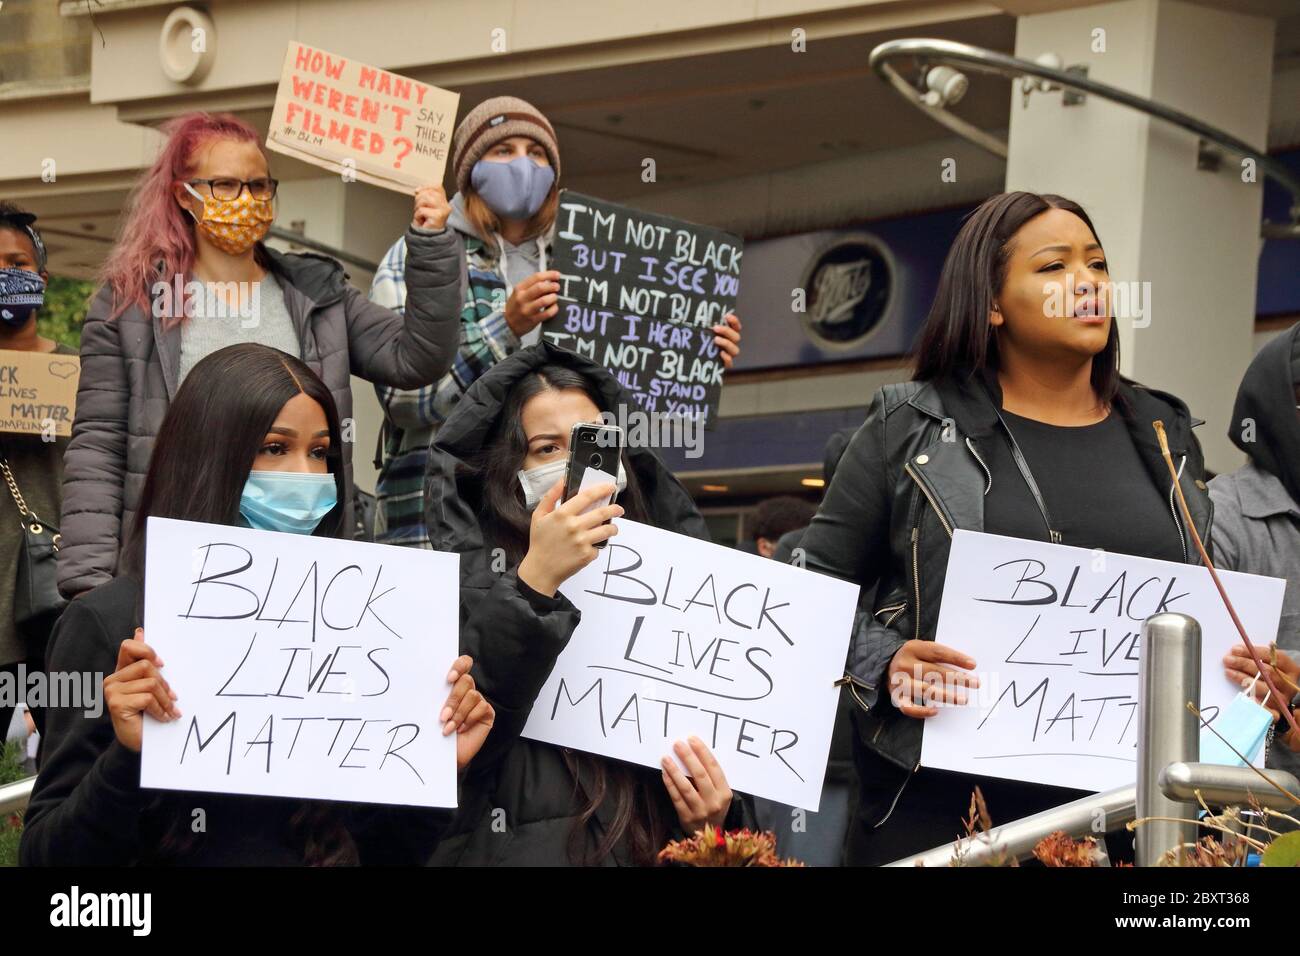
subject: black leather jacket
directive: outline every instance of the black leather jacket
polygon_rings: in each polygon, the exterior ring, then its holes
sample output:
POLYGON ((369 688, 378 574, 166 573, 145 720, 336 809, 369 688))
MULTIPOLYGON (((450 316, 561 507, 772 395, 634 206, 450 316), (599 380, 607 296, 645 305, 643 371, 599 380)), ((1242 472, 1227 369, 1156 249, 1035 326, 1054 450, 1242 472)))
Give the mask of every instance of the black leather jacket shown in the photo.
MULTIPOLYGON (((980 449, 1005 439, 999 411, 1001 396, 993 377, 964 383, 911 382, 885 386, 874 396, 867 417, 847 448, 819 511, 801 541, 806 568, 860 584, 864 594, 875 593, 874 607, 859 607, 843 681, 856 701, 854 749, 869 748, 906 772, 918 767, 924 721, 902 715, 890 701, 886 676, 891 658, 907 639, 934 639, 953 529, 984 531, 984 497, 994 482, 1013 477, 990 473, 980 449)), ((1177 507, 1169 473, 1161 454, 1151 422, 1162 419, 1192 517, 1208 549, 1212 507, 1206 488, 1202 452, 1191 430, 1196 423, 1180 399, 1124 381, 1117 399, 1138 452, 1159 488, 1168 488, 1169 519, 1177 524, 1188 563, 1200 561, 1177 507)), ((1045 507, 1022 455, 1012 452, 1047 520, 1045 507)))

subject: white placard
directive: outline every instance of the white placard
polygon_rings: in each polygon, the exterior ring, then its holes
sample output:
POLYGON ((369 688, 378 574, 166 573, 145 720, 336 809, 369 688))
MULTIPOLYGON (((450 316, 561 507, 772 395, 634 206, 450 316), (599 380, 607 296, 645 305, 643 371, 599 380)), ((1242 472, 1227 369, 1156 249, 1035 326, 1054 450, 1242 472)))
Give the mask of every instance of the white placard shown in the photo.
POLYGON ((456 806, 455 736, 444 737, 437 717, 451 689, 445 678, 458 653, 458 555, 383 545, 150 517, 147 536, 145 638, 164 661, 163 673, 177 696, 182 718, 165 724, 145 717, 141 784, 145 787, 441 807, 456 806))
MULTIPOLYGON (((1205 567, 959 530, 954 533, 935 640, 974 657, 981 684, 964 707, 945 707, 925 724, 921 761, 924 766, 1095 791, 1132 785, 1136 778, 1140 636, 1143 620, 1160 610, 1186 614, 1199 621, 1202 632, 1201 707, 1207 719, 1216 715, 1240 691, 1223 674, 1222 657, 1240 638, 1205 567)), ((1276 637, 1285 584, 1281 579, 1224 571, 1218 573, 1252 641, 1262 647, 1276 637)))
POLYGON ((523 733, 528 738, 655 767, 675 743, 693 733, 711 747, 734 790, 813 810, 818 809, 839 692, 858 592, 856 585, 728 548, 619 518, 619 532, 600 556, 560 588, 582 612, 582 619, 538 697, 523 733))

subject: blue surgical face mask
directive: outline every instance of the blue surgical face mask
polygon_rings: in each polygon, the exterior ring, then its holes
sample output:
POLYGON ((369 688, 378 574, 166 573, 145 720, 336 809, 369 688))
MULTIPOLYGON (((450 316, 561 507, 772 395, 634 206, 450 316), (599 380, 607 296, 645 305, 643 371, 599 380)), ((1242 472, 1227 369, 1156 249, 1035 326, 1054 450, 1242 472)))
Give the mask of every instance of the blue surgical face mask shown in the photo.
POLYGON ((39 273, 21 269, 10 269, 0 269, 0 322, 3 326, 16 329, 22 328, 43 305, 45 288, 45 284, 39 273))
MULTIPOLYGON (((1273 714, 1254 700, 1253 682, 1249 690, 1236 696, 1213 723, 1213 729, 1253 764, 1258 765, 1261 761, 1263 747, 1269 730, 1274 722, 1273 714)), ((1203 728, 1201 732, 1199 761, 1203 763, 1230 766, 1244 766, 1242 760, 1209 729, 1203 728)))
POLYGON ((322 519, 337 505, 337 489, 334 475, 254 470, 249 473, 240 501, 240 514, 249 527, 260 530, 305 534, 312 534, 322 519))
POLYGON ((508 162, 478 161, 471 170, 471 185, 493 212, 503 219, 514 220, 525 220, 536 214, 543 204, 555 181, 555 173, 552 167, 539 164, 527 157, 520 157, 508 162))

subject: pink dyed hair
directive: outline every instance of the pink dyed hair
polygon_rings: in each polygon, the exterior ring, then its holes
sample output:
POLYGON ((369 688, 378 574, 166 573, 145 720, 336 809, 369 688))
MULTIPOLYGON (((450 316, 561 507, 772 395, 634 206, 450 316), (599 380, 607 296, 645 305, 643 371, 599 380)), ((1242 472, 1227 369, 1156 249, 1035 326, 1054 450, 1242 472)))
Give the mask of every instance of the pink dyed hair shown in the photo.
POLYGON ((234 115, 191 112, 170 120, 161 128, 167 139, 154 163, 138 182, 130 198, 118 241, 107 258, 100 276, 100 285, 111 288, 113 319, 135 304, 148 311, 151 286, 160 279, 170 282, 173 275, 187 276, 195 260, 195 242, 192 218, 180 208, 173 197, 172 184, 192 177, 197 149, 213 138, 227 138, 260 144, 260 136, 254 128, 234 115))

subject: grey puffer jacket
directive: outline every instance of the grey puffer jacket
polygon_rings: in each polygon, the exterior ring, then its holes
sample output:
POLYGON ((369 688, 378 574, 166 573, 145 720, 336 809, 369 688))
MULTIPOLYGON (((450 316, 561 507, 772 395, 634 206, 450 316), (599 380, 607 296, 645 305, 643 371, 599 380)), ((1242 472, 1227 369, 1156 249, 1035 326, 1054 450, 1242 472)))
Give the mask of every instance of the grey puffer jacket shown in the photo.
MULTIPOLYGON (((177 388, 181 345, 181 324, 162 320, 135 305, 113 319, 111 296, 105 288, 93 299, 82 333, 81 372, 73 430, 65 461, 61 548, 58 561, 59 588, 70 597, 113 578, 123 540, 132 525, 156 435, 177 388)), ((416 388, 436 382, 449 370, 458 343, 460 303, 459 240, 453 229, 437 233, 409 229, 406 238, 409 250, 407 318, 373 303, 351 285, 340 263, 316 254, 283 254, 264 246, 265 262, 279 281, 301 345, 299 357, 321 376, 336 400, 341 420, 353 417, 349 374, 396 388, 416 388)), ((344 527, 352 527, 353 470, 350 441, 344 453, 347 495, 344 527)), ((214 436, 214 453, 222 452, 219 436, 214 436)))

